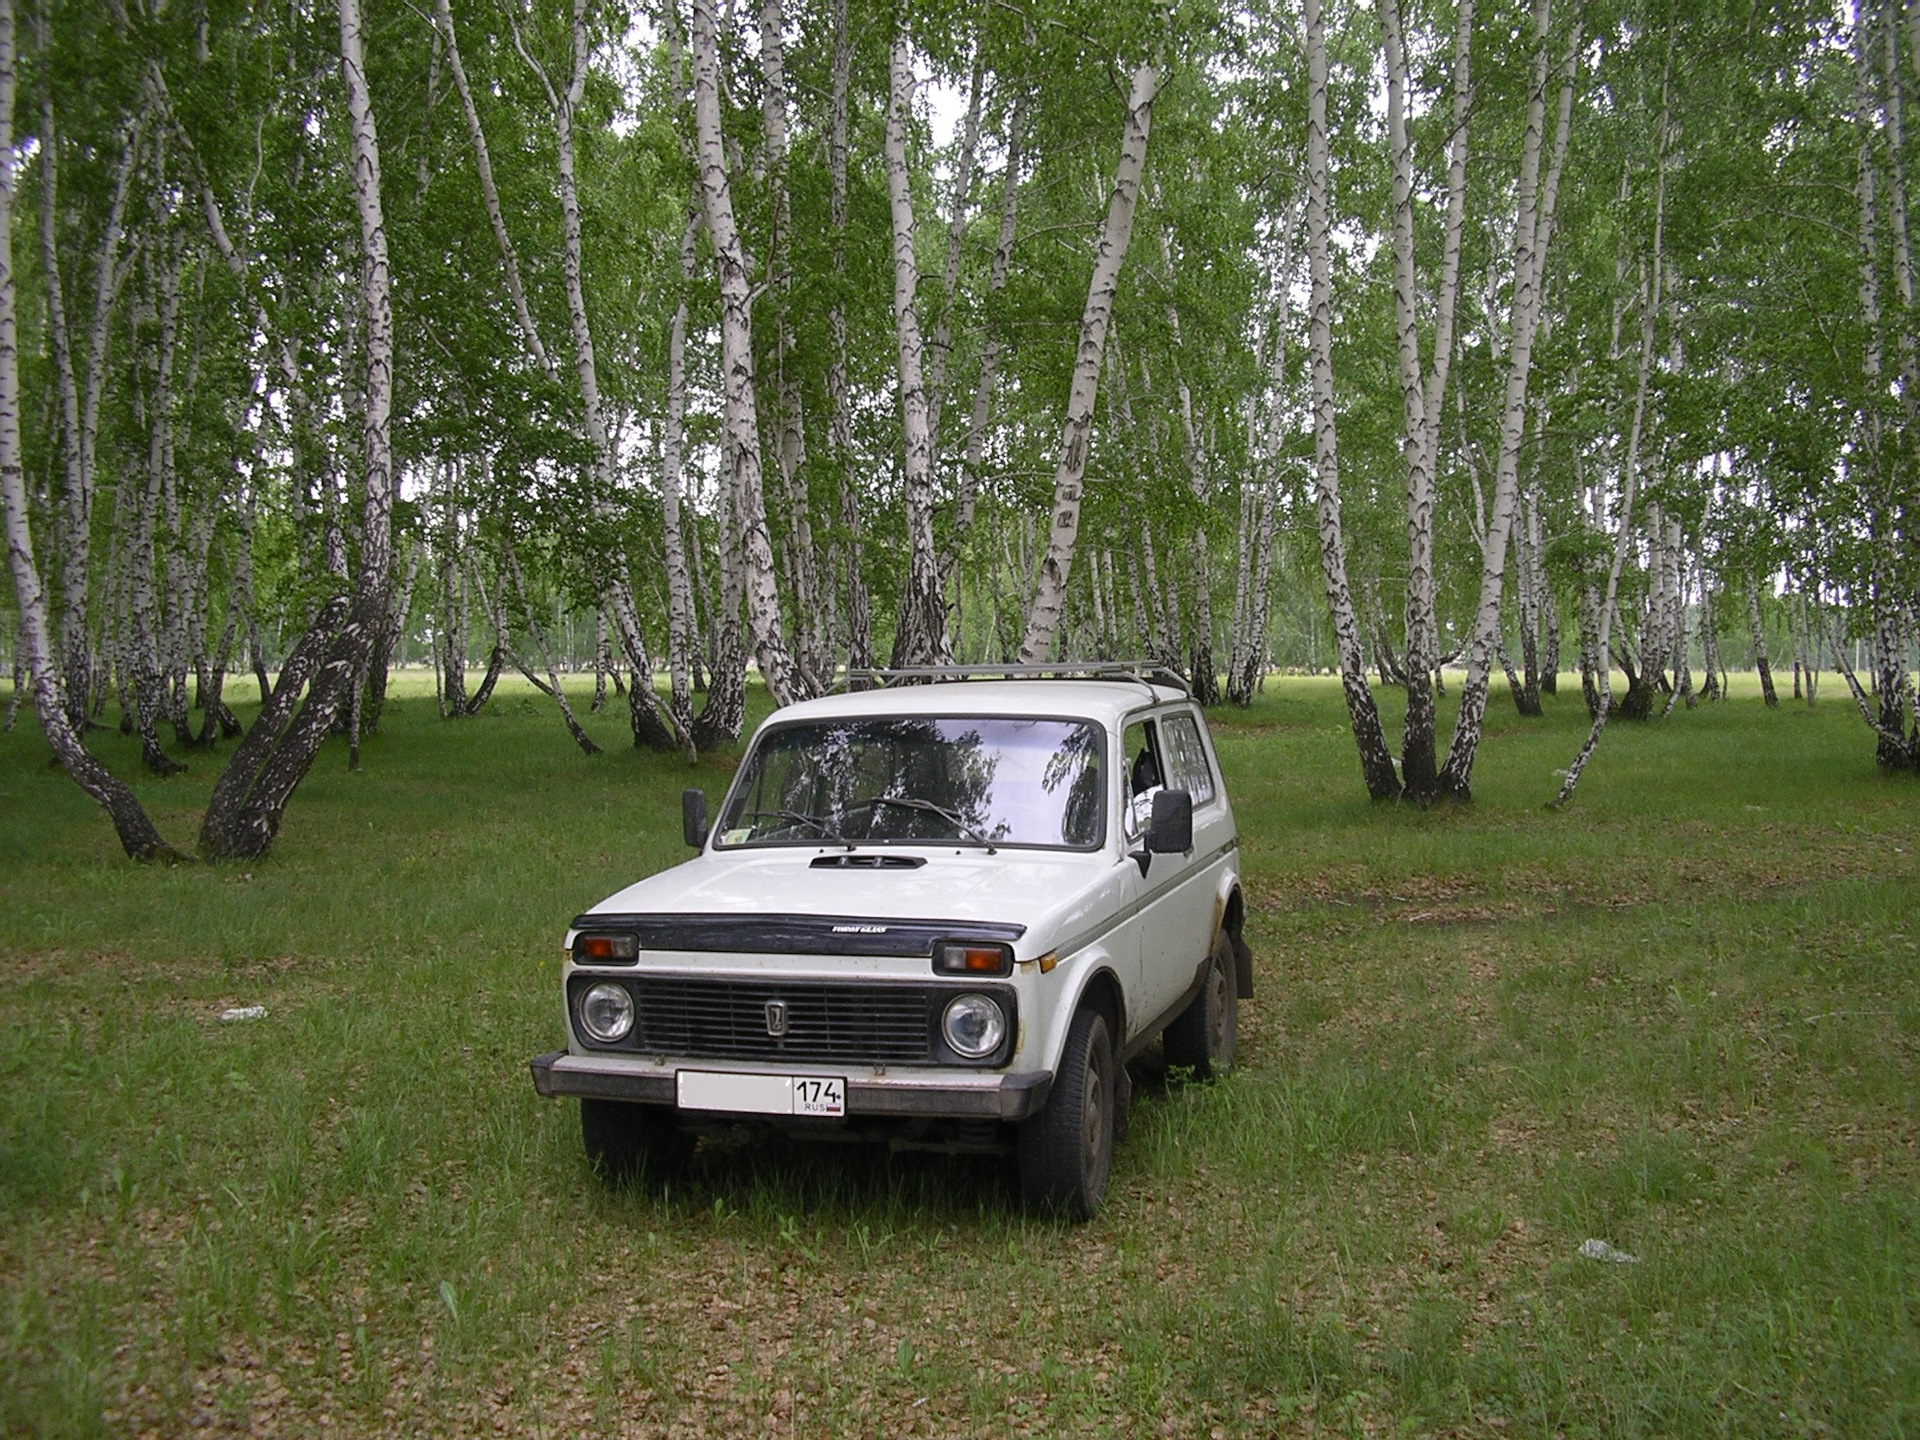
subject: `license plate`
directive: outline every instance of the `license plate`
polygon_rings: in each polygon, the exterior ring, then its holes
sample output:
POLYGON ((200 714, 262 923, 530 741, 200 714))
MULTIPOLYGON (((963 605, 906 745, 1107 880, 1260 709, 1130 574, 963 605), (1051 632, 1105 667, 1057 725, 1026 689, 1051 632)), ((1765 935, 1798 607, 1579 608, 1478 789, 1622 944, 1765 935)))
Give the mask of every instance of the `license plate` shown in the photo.
POLYGON ((683 1109, 759 1114, 840 1117, 845 1115, 845 1081, 843 1077, 794 1076, 681 1070, 676 1073, 678 1106, 683 1109))

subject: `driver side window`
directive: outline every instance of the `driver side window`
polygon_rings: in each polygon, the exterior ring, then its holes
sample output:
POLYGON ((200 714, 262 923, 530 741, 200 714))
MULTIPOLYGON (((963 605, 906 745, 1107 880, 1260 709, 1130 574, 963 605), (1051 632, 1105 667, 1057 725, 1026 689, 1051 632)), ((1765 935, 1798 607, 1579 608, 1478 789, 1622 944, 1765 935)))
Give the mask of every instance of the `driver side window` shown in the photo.
POLYGON ((1123 738, 1123 773, 1126 778, 1125 829, 1129 840, 1137 839, 1146 832, 1151 815, 1153 793, 1165 784, 1162 757, 1155 725, 1149 720, 1127 725, 1123 738))

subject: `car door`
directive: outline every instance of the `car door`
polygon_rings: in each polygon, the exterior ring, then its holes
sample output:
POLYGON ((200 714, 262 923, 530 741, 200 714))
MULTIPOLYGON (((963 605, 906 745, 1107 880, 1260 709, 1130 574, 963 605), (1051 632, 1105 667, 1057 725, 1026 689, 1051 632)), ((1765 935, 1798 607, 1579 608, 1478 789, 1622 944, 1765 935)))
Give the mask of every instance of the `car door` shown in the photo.
POLYGON ((1209 953, 1218 919, 1225 871, 1233 862, 1234 824, 1201 717, 1190 705, 1162 717, 1159 729, 1169 786, 1187 790, 1194 802, 1194 848, 1189 866, 1181 880, 1176 900, 1183 936, 1197 958, 1209 953))
MULTIPOLYGON (((1211 940, 1195 922, 1191 882, 1199 852, 1153 854, 1142 879, 1139 919, 1141 954, 1140 1013, 1143 1019, 1161 1018, 1189 987, 1211 940)), ((1161 788, 1185 788, 1171 782, 1163 715, 1146 715, 1126 726, 1127 803, 1123 811, 1128 852, 1144 851, 1153 793, 1161 788)))

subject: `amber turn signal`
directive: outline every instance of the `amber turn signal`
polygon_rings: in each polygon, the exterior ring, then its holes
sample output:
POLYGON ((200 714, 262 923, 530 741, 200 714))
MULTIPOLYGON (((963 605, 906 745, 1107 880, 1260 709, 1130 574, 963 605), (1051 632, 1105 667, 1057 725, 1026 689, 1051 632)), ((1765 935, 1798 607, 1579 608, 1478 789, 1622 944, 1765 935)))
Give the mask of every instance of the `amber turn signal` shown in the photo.
POLYGON ((575 939, 574 956, 577 963, 600 964, 630 964, 636 960, 638 951, 637 937, 631 934, 582 934, 575 939))
POLYGON ((963 942, 942 942, 933 948, 934 969, 939 973, 962 975, 1006 975, 1011 973, 1013 961, 1010 947, 963 942))

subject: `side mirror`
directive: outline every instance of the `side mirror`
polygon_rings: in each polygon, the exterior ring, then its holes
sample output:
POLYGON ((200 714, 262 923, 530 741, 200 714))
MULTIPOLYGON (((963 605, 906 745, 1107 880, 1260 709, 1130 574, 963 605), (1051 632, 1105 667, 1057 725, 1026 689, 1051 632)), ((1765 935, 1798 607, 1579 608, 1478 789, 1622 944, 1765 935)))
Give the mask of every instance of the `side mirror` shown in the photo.
POLYGON ((1193 804, 1189 791, 1163 789, 1154 794, 1145 848, 1151 853, 1183 853, 1193 848, 1193 804))
MULTIPOLYGON (((703 848, 709 831, 708 804, 704 789, 690 788, 683 791, 682 800, 683 822, 683 835, 687 845, 696 849, 703 848)), ((1189 826, 1190 830, 1190 808, 1189 804, 1189 826)))

